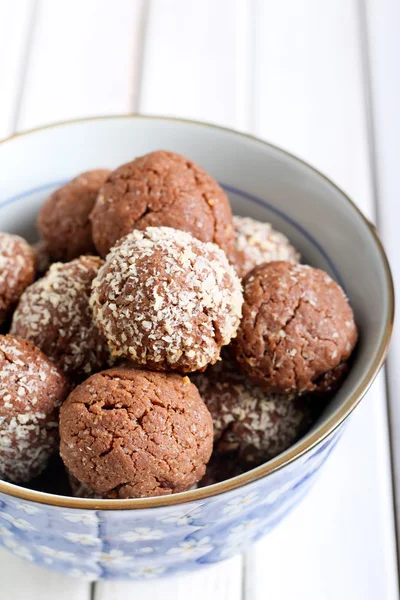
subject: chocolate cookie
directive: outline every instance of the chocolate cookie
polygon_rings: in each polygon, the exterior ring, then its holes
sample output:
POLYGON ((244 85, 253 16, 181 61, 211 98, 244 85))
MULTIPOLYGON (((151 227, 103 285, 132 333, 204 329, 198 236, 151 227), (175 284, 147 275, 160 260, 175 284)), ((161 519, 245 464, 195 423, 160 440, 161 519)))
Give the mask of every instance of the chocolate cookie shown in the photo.
POLYGON ((42 350, 67 373, 78 379, 108 365, 109 355, 107 344, 94 322, 89 302, 92 281, 102 263, 100 258, 87 256, 83 256, 66 264, 58 263, 53 264, 45 276, 26 289, 14 314, 11 331, 15 335, 31 341, 42 350))
POLYGON ((85 254, 96 254, 96 249, 92 240, 92 233, 89 215, 93 208, 100 189, 111 171, 103 169, 98 169, 81 174, 69 183, 56 190, 43 205, 38 216, 37 224, 40 235, 46 243, 49 255, 53 261, 69 261, 85 254))
POLYGON ((2 331, 6 322, 11 316, 14 309, 18 302, 21 295, 27 286, 31 284, 34 279, 35 273, 35 259, 33 250, 27 242, 21 237, 7 233, 0 232, 0 331, 2 331))
POLYGON ((258 221, 248 217, 233 216, 235 243, 234 258, 232 262, 239 276, 243 277, 249 273, 255 266, 268 262, 275 261, 288 261, 298 263, 300 259, 300 255, 290 243, 286 236, 279 232, 274 230, 270 224, 258 221))
POLYGON ((113 498, 126 498, 164 495, 187 490, 203 476, 212 451, 213 434, 211 417, 196 388, 187 377, 125 368, 114 368, 92 376, 74 390, 63 404, 60 415, 61 456, 66 466, 77 479, 89 487, 97 496, 113 498))
POLYGON ((127 163, 111 173, 99 195, 91 216, 94 241, 99 253, 104 257, 118 240, 135 229, 142 230, 149 226, 166 226, 187 231, 202 242, 214 242, 230 255, 233 247, 233 232, 231 208, 227 196, 215 180, 201 168, 183 156, 165 151, 156 151, 127 163))
POLYGON ((44 470, 50 457, 58 448, 58 411, 69 390, 69 385, 64 375, 42 352, 29 342, 8 335, 0 337, 0 478, 4 478, 16 483, 27 482, 44 470))
POLYGON ((297 265, 287 262, 272 262, 255 268, 244 280, 244 293, 243 318, 233 345, 235 356, 244 373, 267 391, 284 394, 301 393, 316 390, 321 376, 349 359, 357 340, 357 332, 352 310, 341 287, 321 270, 305 265, 297 265))
POLYGON ((91 305, 99 328, 107 339, 113 355, 129 358, 137 364, 156 370, 176 370, 182 372, 201 370, 218 359, 221 347, 229 342, 236 332, 241 314, 242 296, 240 282, 226 256, 215 244, 203 243, 185 232, 165 227, 150 227, 143 231, 136 230, 121 240, 111 251, 93 283, 91 305))
POLYGON ((211 367, 204 372, 192 375, 191 379, 198 389, 212 416, 214 427, 214 452, 234 455, 230 462, 255 466, 273 458, 288 448, 303 436, 312 423, 311 406, 301 398, 266 392, 249 381, 230 361, 224 360, 211 367))

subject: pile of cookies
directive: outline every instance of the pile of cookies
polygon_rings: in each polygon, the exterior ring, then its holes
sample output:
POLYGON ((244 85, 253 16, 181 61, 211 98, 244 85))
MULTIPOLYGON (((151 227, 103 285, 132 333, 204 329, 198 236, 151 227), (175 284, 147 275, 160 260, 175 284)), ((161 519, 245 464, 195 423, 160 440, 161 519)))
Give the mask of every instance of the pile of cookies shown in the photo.
POLYGON ((81 174, 51 195, 41 208, 37 223, 42 242, 33 247, 18 236, 0 232, 0 478, 24 485, 45 470, 51 457, 59 451, 75 495, 103 498, 130 498, 171 494, 231 477, 269 460, 295 443, 310 427, 342 381, 358 337, 353 312, 341 288, 325 272, 300 263, 300 256, 284 235, 265 223, 233 215, 226 193, 211 176, 186 157, 158 150, 111 171, 101 169, 81 174))

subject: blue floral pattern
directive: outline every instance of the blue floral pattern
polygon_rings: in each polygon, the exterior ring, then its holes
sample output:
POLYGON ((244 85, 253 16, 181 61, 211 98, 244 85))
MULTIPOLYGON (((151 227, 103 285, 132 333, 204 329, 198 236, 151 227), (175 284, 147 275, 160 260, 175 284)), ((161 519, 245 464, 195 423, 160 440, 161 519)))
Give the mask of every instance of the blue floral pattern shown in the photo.
POLYGON ((149 579, 195 569, 207 564, 220 561, 242 551, 277 525, 305 495, 313 483, 319 470, 338 440, 341 428, 310 452, 283 468, 247 486, 213 497, 186 504, 148 509, 99 511, 70 509, 25 502, 0 493, 0 544, 22 558, 77 577, 89 579, 149 579))

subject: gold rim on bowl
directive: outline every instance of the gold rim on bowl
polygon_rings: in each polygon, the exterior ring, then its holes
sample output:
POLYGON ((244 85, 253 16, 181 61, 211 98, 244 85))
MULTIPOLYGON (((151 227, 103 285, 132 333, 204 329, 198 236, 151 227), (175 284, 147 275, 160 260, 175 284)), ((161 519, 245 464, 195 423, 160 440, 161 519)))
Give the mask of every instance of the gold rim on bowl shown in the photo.
POLYGON ((178 505, 198 500, 202 500, 242 487, 284 467, 313 449, 339 427, 356 407, 369 389, 385 360, 392 332, 394 319, 394 285, 388 260, 375 226, 371 224, 351 199, 335 184, 321 172, 291 153, 256 137, 233 129, 199 121, 172 117, 132 114, 101 116, 76 119, 55 123, 21 132, 1 141, 0 144, 5 144, 16 139, 39 131, 82 122, 121 119, 155 120, 177 122, 210 128, 229 133, 258 143, 281 153, 310 169, 337 190, 362 220, 371 232, 384 266, 386 290, 388 297, 388 307, 383 334, 376 352, 373 363, 351 395, 345 401, 336 414, 332 416, 314 432, 283 453, 264 464, 234 478, 199 489, 160 497, 125 499, 92 499, 65 497, 28 489, 0 480, 0 492, 20 499, 58 507, 100 510, 116 510, 139 509, 178 505))

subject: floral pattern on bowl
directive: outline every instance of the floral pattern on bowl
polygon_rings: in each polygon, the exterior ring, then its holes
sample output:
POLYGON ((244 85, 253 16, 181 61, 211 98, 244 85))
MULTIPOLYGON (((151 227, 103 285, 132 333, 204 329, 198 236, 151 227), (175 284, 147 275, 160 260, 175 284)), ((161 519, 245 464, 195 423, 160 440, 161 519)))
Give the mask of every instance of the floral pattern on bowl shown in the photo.
POLYGON ((317 474, 339 437, 340 430, 310 453, 263 479, 217 496, 185 504, 147 509, 97 511, 61 508, 19 500, 0 493, 0 543, 16 555, 35 563, 75 576, 90 579, 147 579, 192 570, 202 565, 218 562, 242 551, 277 525, 304 496, 314 481, 317 474))

